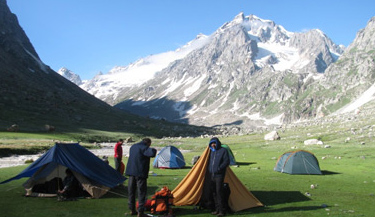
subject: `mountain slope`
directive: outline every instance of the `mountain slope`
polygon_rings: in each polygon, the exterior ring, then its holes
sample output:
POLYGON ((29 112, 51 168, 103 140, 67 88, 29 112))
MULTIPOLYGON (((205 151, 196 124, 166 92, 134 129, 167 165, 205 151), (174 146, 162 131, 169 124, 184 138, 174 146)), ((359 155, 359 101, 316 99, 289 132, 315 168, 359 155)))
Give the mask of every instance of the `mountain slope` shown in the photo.
POLYGON ((374 97, 375 69, 375 16, 368 21, 368 22, 366 27, 358 32, 354 41, 350 44, 346 50, 336 63, 331 65, 326 71, 323 78, 316 84, 313 92, 315 96, 325 96, 316 102, 317 105, 323 113, 329 114, 333 112, 340 113, 352 111, 369 101, 374 97))
POLYGON ((8 127, 13 124, 18 124, 22 130, 32 130, 37 131, 42 130, 45 124, 54 126, 59 130, 71 126, 72 128, 87 127, 92 124, 98 128, 104 124, 91 120, 101 120, 109 113, 113 113, 121 116, 121 112, 117 111, 105 103, 93 97, 52 70, 42 62, 25 33, 20 26, 16 16, 10 12, 5 0, 1 0, 0 3, 0 58, 0 81, 1 85, 0 94, 1 111, 0 114, 2 127, 8 127), (95 118, 99 113, 103 116, 95 118), (59 124, 59 119, 65 120, 59 124))
POLYGON ((203 35, 198 35, 195 39, 184 46, 174 51, 165 52, 160 54, 153 55, 140 59, 134 63, 124 67, 119 66, 115 67, 106 74, 100 73, 90 80, 81 85, 82 88, 96 97, 105 101, 111 105, 113 105, 119 102, 119 96, 121 96, 121 92, 126 92, 151 79, 154 77, 155 73, 167 67, 173 61, 183 58, 192 51, 201 47, 206 44, 207 36, 203 35))
POLYGON ((101 130, 135 133, 151 136, 155 136, 174 135, 196 133, 200 130, 207 130, 202 128, 195 128, 191 126, 171 124, 167 122, 161 122, 139 117, 125 112, 113 107, 89 94, 51 69, 41 61, 25 33, 19 24, 16 15, 12 14, 7 5, 6 0, 0 0, 0 85, 0 127, 3 131, 14 124, 18 124, 20 131, 34 131, 49 130, 53 129, 57 131, 79 131, 84 129, 101 130), (44 128, 46 125, 54 127, 44 128))

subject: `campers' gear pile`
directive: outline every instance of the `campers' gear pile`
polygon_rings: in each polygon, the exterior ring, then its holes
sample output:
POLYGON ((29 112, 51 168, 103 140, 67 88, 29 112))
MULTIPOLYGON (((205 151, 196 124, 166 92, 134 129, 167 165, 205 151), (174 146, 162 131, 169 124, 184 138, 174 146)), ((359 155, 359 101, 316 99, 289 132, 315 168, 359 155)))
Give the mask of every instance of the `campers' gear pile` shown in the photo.
POLYGON ((171 214, 173 213, 172 209, 173 203, 173 195, 166 185, 161 190, 155 193, 156 194, 152 196, 151 203, 151 213, 154 214, 171 214))
MULTIPOLYGON (((69 168, 86 191, 94 198, 98 198, 104 195, 110 189, 115 187, 124 182, 127 179, 109 165, 82 146, 77 143, 70 144, 56 143, 55 145, 38 159, 19 174, 12 178, 2 182, 0 184, 6 183, 13 180, 25 177, 31 177, 22 185, 27 189, 31 189, 36 185, 45 183, 57 177, 64 178, 66 169, 69 168)), ((40 194, 37 192, 29 192, 30 196, 51 196, 44 194, 40 194)))

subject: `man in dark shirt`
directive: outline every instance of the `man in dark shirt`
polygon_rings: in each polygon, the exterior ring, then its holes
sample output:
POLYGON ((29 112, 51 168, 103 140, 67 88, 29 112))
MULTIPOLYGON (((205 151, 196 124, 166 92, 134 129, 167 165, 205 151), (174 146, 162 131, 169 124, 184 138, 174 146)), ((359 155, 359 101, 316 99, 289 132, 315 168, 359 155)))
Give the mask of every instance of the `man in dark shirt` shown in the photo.
POLYGON ((225 216, 225 203, 228 201, 224 201, 224 181, 226 170, 230 163, 230 160, 228 152, 226 149, 221 147, 221 143, 217 137, 213 137, 209 143, 210 153, 208 169, 208 177, 210 184, 210 191, 215 203, 215 210, 211 213, 214 215, 221 216, 225 216))
POLYGON ((129 177, 128 182, 128 192, 129 196, 128 205, 132 216, 137 214, 141 217, 148 216, 144 214, 144 207, 147 191, 147 180, 149 171, 150 163, 150 158, 155 156, 157 151, 153 148, 150 148, 151 143, 151 139, 145 138, 140 142, 131 146, 129 152, 129 157, 128 162, 126 168, 126 173, 129 177), (135 194, 138 189, 138 214, 135 208, 135 194))

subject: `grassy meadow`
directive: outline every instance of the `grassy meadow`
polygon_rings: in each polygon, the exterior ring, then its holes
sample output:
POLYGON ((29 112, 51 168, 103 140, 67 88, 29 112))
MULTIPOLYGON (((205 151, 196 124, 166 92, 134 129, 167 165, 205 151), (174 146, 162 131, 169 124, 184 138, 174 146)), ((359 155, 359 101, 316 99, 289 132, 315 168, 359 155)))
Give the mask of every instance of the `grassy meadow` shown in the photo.
MULTIPOLYGON (((222 143, 229 145, 233 152, 239 167, 231 167, 234 172, 243 183, 265 206, 241 211, 227 216, 320 216, 374 216, 375 208, 375 143, 373 139, 372 125, 364 125, 356 121, 355 125, 346 124, 318 125, 305 127, 282 129, 278 130, 281 140, 274 141, 265 141, 264 136, 267 132, 248 135, 221 137, 222 143), (294 149, 301 149, 313 152, 318 159, 324 175, 292 175, 280 173, 273 171, 277 158, 285 152, 294 149), (305 146, 303 141, 314 138, 324 141, 324 145, 313 145, 305 146), (324 148, 327 144, 331 148, 324 148), (312 190, 311 185, 317 187, 312 190)), ((58 202, 56 198, 31 198, 23 196, 25 192, 21 185, 27 179, 22 179, 0 185, 0 198, 1 216, 8 217, 57 216, 61 217, 102 216, 122 216, 128 211, 127 204, 127 190, 123 188, 113 189, 101 199, 80 199, 76 201, 58 202)), ((153 147, 172 145, 190 152, 184 153, 187 168, 171 170, 150 168, 155 173, 148 178, 148 199, 156 191, 165 185, 173 190, 190 170, 193 156, 201 154, 207 145, 209 138, 172 138, 170 139, 153 139, 153 147)), ((208 210, 198 210, 192 206, 174 207, 175 216, 212 216, 208 210)), ((17 174, 27 167, 27 165, 0 169, 0 182, 17 174)), ((19 138, 10 138, 8 134, 1 137, 0 148, 7 145, 7 141, 22 141, 27 144, 27 138, 31 135, 25 135, 19 138)), ((40 141, 47 140, 46 144, 53 145, 55 139, 44 135, 36 135, 28 141, 40 141)), ((58 140, 68 140, 69 136, 56 135, 58 140)), ((110 162, 113 167, 113 158, 109 158, 110 162)), ((11 147, 17 146, 15 142, 11 147)))

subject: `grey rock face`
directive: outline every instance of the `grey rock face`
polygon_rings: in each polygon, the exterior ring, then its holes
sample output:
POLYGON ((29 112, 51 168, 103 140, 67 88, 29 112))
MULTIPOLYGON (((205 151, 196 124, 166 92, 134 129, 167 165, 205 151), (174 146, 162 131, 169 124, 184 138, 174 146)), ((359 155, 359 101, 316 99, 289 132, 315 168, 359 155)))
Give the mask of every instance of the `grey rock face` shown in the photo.
POLYGON ((311 117, 316 115, 316 111, 305 108, 314 106, 315 100, 300 100, 300 95, 305 95, 312 83, 316 82, 314 76, 323 73, 328 66, 332 64, 343 51, 318 29, 305 33, 292 33, 270 21, 266 21, 251 15, 247 17, 240 13, 234 20, 225 24, 210 36, 209 42, 203 47, 192 52, 184 58, 174 62, 157 74, 155 78, 123 95, 117 107, 143 115, 147 115, 154 118, 164 118, 168 120, 193 124, 210 126, 239 124, 244 126, 251 127, 275 123, 288 123, 303 117, 311 117), (288 52, 284 53, 274 51, 283 49, 288 52), (270 123, 266 123, 266 119, 273 119, 270 123), (298 57, 295 62, 290 59, 298 57), (288 63, 289 67, 282 67, 288 63), (298 102, 298 108, 294 107, 298 102))
POLYGON ((316 108, 321 108, 321 112, 327 114, 337 111, 350 103, 359 97, 374 84, 375 80, 375 18, 373 17, 368 23, 366 27, 358 32, 356 38, 348 47, 338 60, 327 68, 322 79, 313 84, 311 90, 313 90, 307 98, 313 99, 316 108))
POLYGON ((295 33, 291 38, 290 42, 290 46, 298 48, 299 52, 303 59, 307 59, 311 58, 311 62, 304 67, 297 69, 301 72, 314 72, 323 73, 329 65, 338 58, 333 55, 339 55, 344 51, 340 47, 336 45, 326 36, 319 30, 312 30, 305 33, 295 33))

